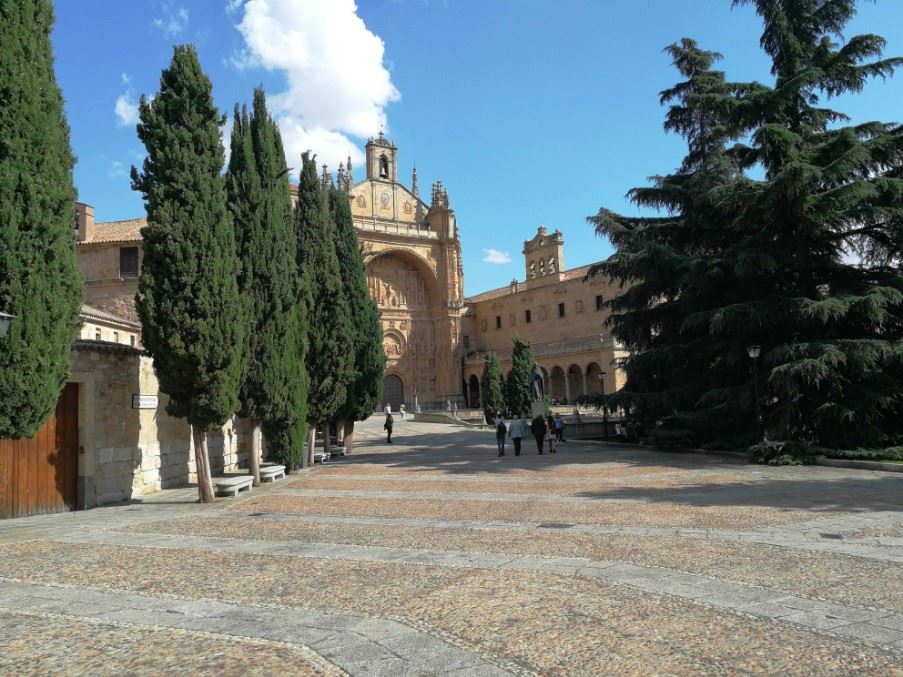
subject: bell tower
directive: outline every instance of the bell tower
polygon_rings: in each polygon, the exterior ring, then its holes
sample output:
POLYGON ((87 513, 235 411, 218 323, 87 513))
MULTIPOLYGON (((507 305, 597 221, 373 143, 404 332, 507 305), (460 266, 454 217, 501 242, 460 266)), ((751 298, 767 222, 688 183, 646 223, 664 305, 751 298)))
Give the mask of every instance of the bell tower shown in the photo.
POLYGON ((367 179, 378 180, 397 183, 397 165, 396 161, 397 147, 385 138, 382 130, 376 139, 370 138, 365 147, 366 155, 367 179))

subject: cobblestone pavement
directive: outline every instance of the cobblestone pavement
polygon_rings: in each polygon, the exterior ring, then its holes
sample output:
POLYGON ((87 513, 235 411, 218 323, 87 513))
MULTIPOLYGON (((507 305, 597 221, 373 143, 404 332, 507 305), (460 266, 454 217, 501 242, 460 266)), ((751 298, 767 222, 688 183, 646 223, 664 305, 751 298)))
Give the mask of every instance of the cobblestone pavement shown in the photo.
POLYGON ((194 489, 166 491, 141 502, 86 511, 0 522, 0 674, 84 674, 503 675, 694 674, 903 675, 903 475, 834 468, 767 468, 712 456, 668 454, 571 442, 541 457, 529 443, 520 457, 497 457, 491 431, 399 421, 392 445, 385 444, 375 419, 360 426, 353 455, 211 506, 197 505, 194 489))

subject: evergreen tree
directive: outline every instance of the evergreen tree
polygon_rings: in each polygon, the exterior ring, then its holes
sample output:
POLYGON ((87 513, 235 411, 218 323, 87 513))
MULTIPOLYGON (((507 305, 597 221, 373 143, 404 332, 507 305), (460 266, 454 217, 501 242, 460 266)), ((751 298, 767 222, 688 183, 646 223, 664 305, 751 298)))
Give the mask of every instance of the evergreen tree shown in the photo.
POLYGON ((727 83, 710 66, 715 56, 687 41, 671 48, 676 64, 687 80, 662 96, 675 101, 665 127, 683 134, 690 144, 686 161, 677 173, 657 179, 654 186, 630 192, 635 203, 668 210, 667 217, 631 219, 603 210, 591 220, 619 249, 599 270, 631 286, 612 303, 614 333, 632 350, 622 403, 694 443, 730 444, 762 438, 754 413, 764 411, 764 432, 772 439, 828 446, 892 444, 899 438, 901 417, 901 315, 903 287, 899 266, 903 209, 903 132, 899 126, 876 122, 847 126, 844 114, 820 106, 821 99, 860 90, 870 77, 891 75, 901 59, 877 60, 885 41, 873 35, 855 36, 839 47, 833 41, 854 13, 854 0, 740 0, 734 4, 754 3, 766 26, 760 43, 772 59, 773 85, 727 83), (846 257, 854 248, 871 255, 859 264, 846 257), (751 363, 746 349, 761 345, 762 359, 751 363))
POLYGON ((32 437, 54 409, 68 374, 70 349, 77 332, 84 284, 75 264, 73 230, 75 193, 72 176, 73 159, 61 93, 56 83, 50 34, 54 19, 51 0, 0 0, 0 195, 0 311, 15 316, 7 334, 0 337, 0 438, 32 437))
POLYGON ((347 388, 354 365, 354 340, 348 305, 345 297, 336 249, 336 230, 329 212, 326 191, 317 175, 315 158, 305 151, 302 155, 302 166, 294 217, 294 226, 298 247, 298 264, 304 278, 304 294, 308 295, 308 347, 306 367, 309 378, 308 411, 307 419, 311 427, 309 435, 309 457, 313 455, 314 426, 322 428, 325 445, 329 446, 329 425, 342 405, 346 402, 347 388))
POLYGON ((168 394, 167 413, 185 419, 192 427, 200 497, 205 503, 214 500, 205 432, 223 425, 237 410, 246 322, 238 288, 239 263, 233 226, 226 204, 225 182, 221 173, 225 159, 220 135, 223 119, 213 102, 211 83, 201 68, 194 46, 175 46, 171 65, 162 72, 160 90, 153 100, 142 97, 139 106, 138 134, 148 151, 141 173, 132 168, 132 187, 144 195, 148 225, 143 229, 144 255, 137 302, 145 349, 152 356, 161 391, 168 394))
POLYGON ((345 402, 336 415, 345 432, 345 447, 349 453, 353 445, 353 429, 355 421, 366 419, 377 409, 382 399, 383 375, 386 361, 382 341, 382 332, 377 304, 369 296, 365 268, 358 239, 354 228, 348 194, 332 188, 329 194, 330 211, 337 231, 336 248, 345 298, 348 304, 353 334, 353 346, 354 362, 345 402))
POLYGON ((521 416, 530 414, 532 398, 531 389, 531 380, 535 359, 529 343, 516 336, 513 338, 512 361, 512 367, 506 380, 506 387, 505 391, 507 408, 512 416, 521 416))
POLYGON ((260 435, 261 427, 266 431, 271 455, 284 462, 289 470, 298 461, 301 447, 286 447, 293 442, 288 433, 297 418, 304 419, 307 381, 303 363, 306 330, 301 324, 303 316, 298 304, 296 246, 292 224, 291 201, 281 137, 275 122, 268 114, 263 89, 254 91, 253 114, 249 117, 246 109, 236 106, 226 184, 229 208, 235 228, 237 248, 242 265, 239 286, 247 322, 247 352, 240 391, 241 413, 252 420, 252 446, 249 458, 249 468, 259 486, 260 435))
POLYGON ((486 357, 481 381, 482 391, 482 404, 486 421, 490 424, 494 423, 496 417, 502 413, 505 407, 502 391, 502 380, 500 364, 494 352, 489 352, 486 357))

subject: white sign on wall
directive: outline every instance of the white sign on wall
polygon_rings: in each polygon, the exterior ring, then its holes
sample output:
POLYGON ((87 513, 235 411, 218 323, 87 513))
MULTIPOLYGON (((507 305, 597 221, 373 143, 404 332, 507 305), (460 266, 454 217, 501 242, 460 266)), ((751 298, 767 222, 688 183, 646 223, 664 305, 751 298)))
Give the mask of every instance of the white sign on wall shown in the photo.
POLYGON ((132 409, 154 409, 158 408, 158 396, 154 395, 150 395, 132 394, 132 409))

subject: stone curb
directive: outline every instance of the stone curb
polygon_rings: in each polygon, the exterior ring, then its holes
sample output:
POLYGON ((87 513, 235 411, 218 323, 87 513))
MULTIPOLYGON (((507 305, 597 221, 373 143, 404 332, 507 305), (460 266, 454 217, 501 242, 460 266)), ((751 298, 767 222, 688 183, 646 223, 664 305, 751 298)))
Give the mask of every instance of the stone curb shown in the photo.
POLYGON ((820 466, 856 469, 884 471, 888 472, 903 473, 903 464, 899 464, 877 461, 861 460, 836 459, 820 456, 816 458, 815 465, 820 466))

